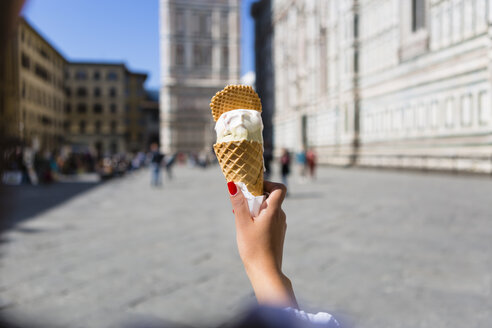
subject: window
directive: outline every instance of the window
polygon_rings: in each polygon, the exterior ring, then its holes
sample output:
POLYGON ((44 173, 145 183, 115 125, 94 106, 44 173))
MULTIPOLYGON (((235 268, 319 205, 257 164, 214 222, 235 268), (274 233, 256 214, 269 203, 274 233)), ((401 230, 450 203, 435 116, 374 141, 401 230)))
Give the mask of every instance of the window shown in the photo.
POLYGON ((193 60, 194 66, 196 66, 200 65, 200 55, 201 49, 200 45, 196 44, 194 44, 193 47, 193 60))
POLYGON ((87 95, 87 89, 84 87, 81 87, 77 88, 77 96, 82 97, 88 96, 87 95))
POLYGON ((419 129, 424 129, 426 125, 427 121, 426 112, 426 106, 425 106, 422 104, 420 104, 417 108, 417 124, 419 129))
POLYGON ((65 92, 66 96, 71 96, 71 89, 69 87, 65 87, 65 92))
POLYGON ((478 98, 479 106, 479 120, 480 124, 485 125, 489 123, 492 117, 491 112, 490 104, 489 95, 487 91, 483 91, 479 93, 479 100, 478 98))
POLYGON ((47 70, 42 66, 38 64, 36 64, 35 67, 35 74, 42 79, 46 81, 48 81, 50 80, 50 76, 47 70))
POLYGON ((113 98, 116 97, 117 93, 115 88, 110 88, 109 94, 111 98, 112 96, 113 98))
POLYGON ((86 122, 82 120, 82 121, 79 122, 79 132, 82 134, 84 134, 86 130, 86 122))
POLYGON ((77 112, 80 113, 86 113, 87 111, 87 107, 85 103, 79 103, 77 106, 77 112))
POLYGON ((227 46, 223 46, 221 50, 221 58, 222 60, 221 65, 222 69, 226 70, 228 68, 229 64, 229 53, 228 48, 227 46))
POLYGON ((405 128, 408 129, 413 129, 414 125, 414 108, 412 107, 407 107, 404 112, 404 116, 405 128))
POLYGON ((117 108, 116 104, 112 103, 111 105, 110 103, 110 111, 111 113, 115 113, 117 112, 117 108))
POLYGON ((65 106, 65 113, 70 113, 71 111, 71 104, 69 103, 68 102, 65 106))
POLYGON ((445 122, 446 126, 451 127, 453 126, 454 122, 454 102, 453 98, 448 98, 446 102, 445 109, 445 122))
POLYGON ((65 132, 69 132, 70 130, 70 121, 65 121, 63 124, 63 125, 65 132))
POLYGON ((107 80, 110 81, 116 81, 118 78, 118 76, 116 72, 112 71, 111 71, 107 73, 107 80))
POLYGON ((470 94, 463 96, 461 99, 461 122, 463 126, 470 126, 472 121, 472 106, 471 95, 470 94))
POLYGON ((42 115, 41 120, 41 121, 44 126, 51 126, 52 124, 52 119, 45 115, 42 115))
POLYGON ((94 113, 99 114, 101 114, 103 111, 103 106, 100 104, 95 104, 94 103, 93 108, 94 113))
POLYGON ((175 20, 176 34, 179 35, 183 35, 185 32, 185 21, 184 12, 181 10, 177 10, 175 16, 175 20))
POLYGON ((117 131, 117 125, 116 121, 111 121, 110 125, 111 131, 111 133, 115 134, 117 131))
POLYGON ((205 45, 195 44, 193 48, 194 66, 211 66, 211 53, 212 49, 210 45, 205 45))
POLYGON ((411 0, 412 4, 412 32, 415 32, 425 27, 425 0, 411 0))
POLYGON ((27 69, 31 68, 30 67, 30 59, 26 54, 22 53, 21 58, 22 67, 26 68, 27 69))
POLYGON ((220 35, 222 39, 226 39, 228 38, 229 26, 228 15, 229 15, 227 11, 225 11, 220 13, 220 35))
POLYGON ((99 87, 95 87, 97 88, 94 88, 94 97, 100 97, 101 95, 101 91, 99 87))
POLYGON ((439 121, 439 108, 438 103, 437 101, 433 101, 431 104, 430 111, 430 123, 432 127, 433 128, 437 128, 439 121))
POLYGON ((185 57, 184 52, 184 45, 180 44, 177 44, 175 47, 175 65, 180 66, 185 64, 184 61, 185 57))
POLYGON ((95 133, 100 134, 101 132, 101 121, 96 121, 95 124, 95 133))
POLYGON ((199 14, 199 27, 200 35, 205 36, 211 36, 211 14, 206 12, 199 14))
POLYGON ((48 54, 45 50, 44 48, 39 48, 39 51, 38 51, 42 57, 47 58, 45 59, 49 59, 49 55, 48 54))
POLYGON ((87 78, 87 72, 84 70, 79 70, 77 71, 76 71, 75 75, 75 79, 78 80, 86 80, 87 78))
POLYGON ((93 74, 93 79, 96 80, 100 80, 100 73, 99 71, 95 71, 93 74))

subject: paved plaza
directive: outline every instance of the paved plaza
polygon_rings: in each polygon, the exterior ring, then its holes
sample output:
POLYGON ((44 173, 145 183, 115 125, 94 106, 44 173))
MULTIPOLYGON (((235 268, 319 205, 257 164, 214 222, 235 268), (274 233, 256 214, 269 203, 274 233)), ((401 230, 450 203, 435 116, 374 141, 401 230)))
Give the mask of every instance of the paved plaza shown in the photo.
MULTIPOLYGON (((2 238, 0 264, 0 314, 21 322, 46 322, 52 327, 132 327, 132 323, 144 321, 157 326, 169 323, 198 327, 218 325, 233 318, 255 300, 236 250, 233 217, 223 176, 216 166, 205 170, 177 167, 173 181, 165 180, 163 188, 151 188, 149 171, 143 170, 84 190, 12 225, 2 238)), ((492 327, 492 178, 485 176, 458 176, 424 173, 322 168, 315 182, 302 182, 293 176, 284 206, 288 223, 283 271, 291 278, 301 307, 310 311, 328 311, 353 327, 374 328, 391 328, 492 327)))

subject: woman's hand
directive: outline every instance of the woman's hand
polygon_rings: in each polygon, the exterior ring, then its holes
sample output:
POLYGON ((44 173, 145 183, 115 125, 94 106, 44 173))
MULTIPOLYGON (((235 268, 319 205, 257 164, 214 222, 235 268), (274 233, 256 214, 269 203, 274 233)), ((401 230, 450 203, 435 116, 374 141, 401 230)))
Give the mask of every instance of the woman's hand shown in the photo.
POLYGON ((286 221, 286 216, 281 207, 286 194, 286 189, 285 185, 264 181, 264 190, 270 194, 263 204, 257 217, 252 217, 246 200, 240 189, 232 182, 228 183, 231 201, 235 215, 237 244, 240 256, 243 262, 247 274, 251 282, 259 303, 277 306, 298 308, 290 281, 282 272, 282 261, 284 240, 287 226, 286 221))

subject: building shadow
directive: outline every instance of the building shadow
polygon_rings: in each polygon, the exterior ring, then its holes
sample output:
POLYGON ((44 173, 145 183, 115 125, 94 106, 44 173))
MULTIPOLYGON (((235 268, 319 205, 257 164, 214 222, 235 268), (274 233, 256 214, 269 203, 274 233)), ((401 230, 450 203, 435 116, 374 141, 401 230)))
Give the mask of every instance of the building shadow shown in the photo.
MULTIPOLYGON (((58 206, 78 195, 87 191, 101 184, 97 183, 77 182, 79 183, 56 183, 49 185, 45 185, 33 186, 29 185, 15 186, 1 186, 0 191, 0 196, 2 200, 2 205, 0 221, 0 233, 16 228, 19 224, 34 218, 38 215, 56 206, 58 206)), ((21 230, 26 233, 33 233, 40 232, 35 229, 22 227, 21 230)))

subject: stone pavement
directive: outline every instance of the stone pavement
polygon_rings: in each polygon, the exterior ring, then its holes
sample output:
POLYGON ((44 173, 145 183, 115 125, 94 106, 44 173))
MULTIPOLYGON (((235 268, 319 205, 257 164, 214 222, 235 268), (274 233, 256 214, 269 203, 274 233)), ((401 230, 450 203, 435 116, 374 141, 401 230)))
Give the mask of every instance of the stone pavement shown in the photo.
MULTIPOLYGON (((218 167, 207 169, 176 168, 176 178, 158 189, 149 187, 149 172, 141 171, 90 189, 14 227, 4 235, 0 261, 0 314, 24 322, 48 322, 53 327, 115 327, 143 321, 159 324, 170 322, 195 326, 219 324, 233 317, 254 300, 251 288, 244 273, 235 246, 233 218, 224 181, 218 167)), ((351 169, 322 169, 314 183, 301 183, 291 178, 290 196, 285 202, 288 224, 283 270, 291 278, 301 307, 311 311, 328 311, 355 327, 373 328, 460 327, 492 327, 492 179, 488 177, 436 175, 432 174, 351 169)))

